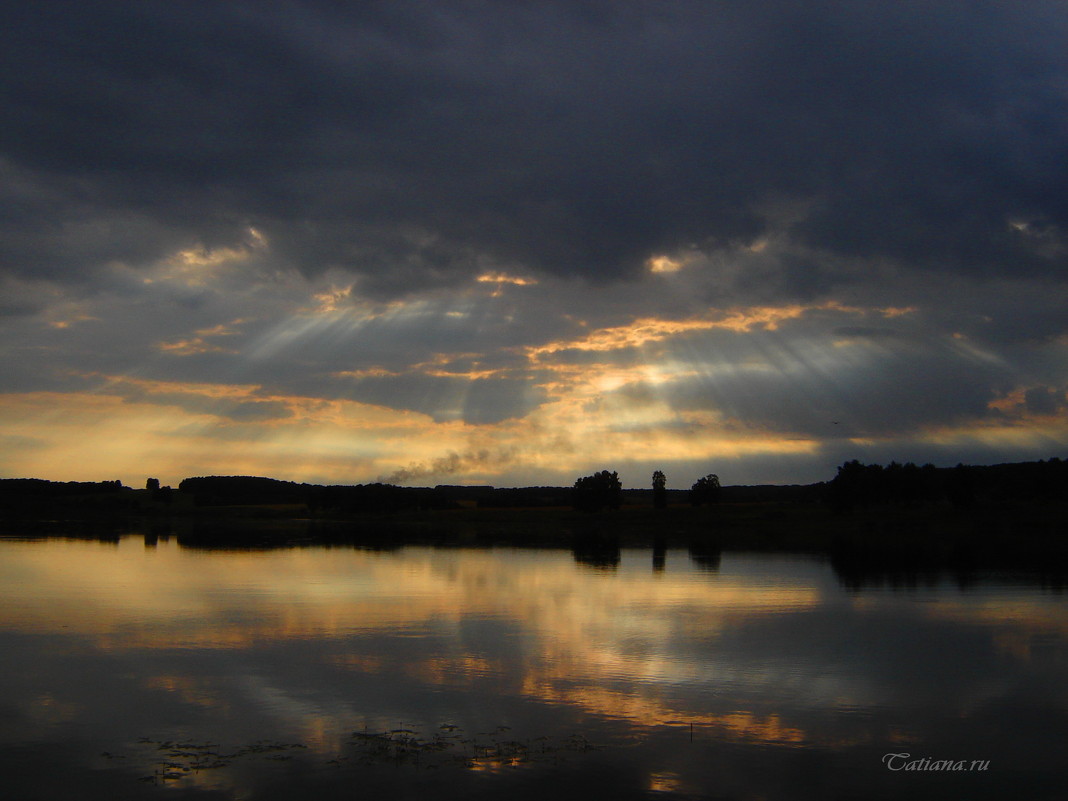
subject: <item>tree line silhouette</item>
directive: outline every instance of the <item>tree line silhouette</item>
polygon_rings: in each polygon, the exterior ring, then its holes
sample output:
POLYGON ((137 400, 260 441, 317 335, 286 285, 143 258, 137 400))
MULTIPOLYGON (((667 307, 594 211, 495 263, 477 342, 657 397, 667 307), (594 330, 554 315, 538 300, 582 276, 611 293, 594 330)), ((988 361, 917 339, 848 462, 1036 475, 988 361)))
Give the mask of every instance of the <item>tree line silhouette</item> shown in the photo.
MULTIPOLYGON (((253 476, 210 476, 185 478, 174 491, 149 478, 145 486, 150 503, 162 507, 305 506, 311 514, 351 514, 450 509, 463 507, 496 508, 570 507, 587 513, 610 512, 624 506, 647 505, 660 510, 672 505, 710 506, 720 503, 825 503, 839 513, 879 506, 921 507, 938 504, 958 509, 973 509, 1010 501, 1055 502, 1068 496, 1068 461, 1052 458, 1045 461, 949 468, 893 462, 885 466, 851 460, 839 466, 833 480, 807 485, 775 486, 722 486, 716 473, 702 476, 688 490, 667 490, 667 476, 659 469, 652 474, 651 489, 624 489, 617 472, 605 469, 577 479, 572 487, 495 488, 442 485, 418 488, 379 483, 359 485, 317 485, 253 476)), ((88 482, 54 482, 38 479, 0 479, 0 511, 35 515, 56 506, 73 510, 131 512, 145 508, 145 499, 118 481, 88 482)))
POLYGON ((1068 462, 1055 457, 1046 461, 980 466, 958 465, 952 468, 937 468, 929 463, 920 467, 911 462, 903 464, 892 462, 885 467, 878 464, 862 464, 856 460, 844 463, 827 487, 826 500, 836 511, 845 512, 858 508, 884 505, 917 507, 939 503, 947 503, 956 509, 968 509, 1010 501, 1050 502, 1068 497, 1068 462))
MULTIPOLYGON (((572 505, 577 511, 597 512, 606 509, 618 509, 623 503, 623 490, 617 472, 604 470, 597 473, 577 479, 572 489, 572 505)), ((699 479, 692 486, 687 497, 692 506, 710 505, 720 502, 722 488, 717 474, 710 474, 699 479)), ((665 509, 668 505, 668 492, 666 488, 666 474, 657 469, 652 476, 652 505, 657 509, 665 509)))

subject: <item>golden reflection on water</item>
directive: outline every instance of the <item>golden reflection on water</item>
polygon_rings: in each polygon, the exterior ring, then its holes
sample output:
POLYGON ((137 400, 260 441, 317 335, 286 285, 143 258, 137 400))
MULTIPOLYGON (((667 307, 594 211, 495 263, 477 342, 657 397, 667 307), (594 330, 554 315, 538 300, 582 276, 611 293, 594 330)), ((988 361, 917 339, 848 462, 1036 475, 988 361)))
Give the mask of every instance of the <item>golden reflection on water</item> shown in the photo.
MULTIPOLYGON (((467 648, 449 654, 433 649, 403 656, 332 651, 320 657, 334 666, 366 674, 398 675, 429 686, 466 687, 495 676, 522 695, 648 726, 679 718, 677 706, 641 692, 638 687, 705 680, 709 669, 673 652, 677 639, 713 639, 724 629, 761 615, 812 608, 820 603, 820 589, 802 584, 773 586, 749 576, 715 577, 689 569, 660 572, 651 580, 648 565, 606 573, 579 566, 568 552, 410 549, 386 553, 344 549, 310 549, 257 552, 197 552, 167 541, 147 550, 139 539, 127 538, 116 544, 74 541, 7 543, 0 573, 8 602, 0 608, 0 630, 42 634, 79 634, 100 651, 117 654, 156 649, 253 649, 288 641, 333 640, 366 636, 451 636, 467 621, 499 621, 522 640, 522 653, 508 658, 467 648), (624 679, 631 690, 609 690, 603 684, 624 679)), ((206 678, 168 674, 144 678, 143 688, 174 693, 189 705, 228 714, 231 700, 206 678)), ((328 741, 338 732, 328 719, 332 711, 286 703, 286 693, 257 679, 244 688, 267 705, 279 706, 314 741, 328 741)), ((796 740, 803 735, 787 731, 775 721, 690 715, 687 720, 744 736, 796 740)))
MULTIPOLYGON (((78 541, 4 542, 0 573, 0 632, 79 637, 101 652, 117 654, 169 649, 217 649, 239 652, 287 643, 314 642, 335 644, 309 657, 344 671, 371 676, 399 676, 427 687, 470 688, 491 679, 510 693, 641 726, 693 726, 720 739, 777 745, 840 744, 772 711, 724 707, 706 711, 675 696, 672 687, 711 688, 725 681, 739 681, 728 659, 696 657, 679 644, 714 644, 720 636, 774 616, 810 612, 828 604, 834 585, 803 571, 779 575, 775 581, 742 571, 703 572, 676 556, 667 570, 652 575, 647 553, 611 572, 589 570, 563 551, 405 549, 382 553, 344 548, 211 552, 183 549, 170 540, 148 549, 135 537, 114 544, 78 541), (444 639, 449 646, 405 649, 403 655, 361 652, 347 645, 366 637, 444 639), (513 650, 487 648, 457 635, 473 622, 501 626, 499 635, 515 639, 513 650)), ((1068 636, 1062 604, 1046 604, 1041 597, 988 601, 944 596, 922 607, 923 616, 987 628, 1009 655, 1027 659, 1033 636, 1047 632, 1068 636)), ((292 723, 306 742, 328 753, 345 730, 336 710, 299 698, 261 676, 242 676, 241 690, 292 723)), ((173 694, 189 705, 227 716, 234 700, 210 678, 171 672, 141 678, 142 688, 173 694)), ((820 690, 831 703, 857 704, 850 680, 831 676, 820 690)), ((769 667, 750 671, 742 678, 752 686, 781 686, 792 677, 769 667)), ((856 612, 877 609, 880 598, 862 596, 842 602, 856 612)), ((39 715, 76 715, 55 701, 39 704, 39 715)), ((651 781, 651 789, 671 788, 673 780, 668 773, 651 781)))
POLYGON ((495 617, 518 621, 544 635, 547 659, 631 671, 636 666, 613 652, 591 653, 587 644, 601 639, 590 634, 612 630, 621 638, 667 640, 681 610, 684 630, 710 636, 734 617, 812 607, 820 602, 819 590, 810 586, 774 587, 745 577, 697 582, 691 572, 661 575, 652 583, 644 571, 592 572, 576 564, 567 552, 503 552, 498 551, 409 549, 383 554, 368 551, 306 549, 263 552, 200 552, 181 549, 169 542, 148 551, 130 537, 117 545, 66 541, 5 544, 6 557, 0 571, 10 601, 0 611, 0 628, 21 631, 93 634, 106 648, 197 647, 240 647, 271 640, 326 637, 365 632, 415 631, 458 624, 464 619, 495 617))
POLYGON ((530 695, 546 700, 565 703, 608 717, 623 718, 632 723, 647 727, 670 725, 700 727, 699 731, 712 733, 722 739, 780 744, 799 744, 815 742, 815 738, 799 728, 785 725, 778 714, 759 715, 747 710, 723 714, 701 713, 672 708, 654 698, 643 697, 602 687, 588 686, 572 689, 561 689, 549 683, 538 685, 524 685, 524 690, 530 695))
POLYGON ((670 771, 659 771, 650 774, 649 778, 648 789, 651 792, 672 793, 680 791, 685 787, 682 779, 677 773, 670 771))

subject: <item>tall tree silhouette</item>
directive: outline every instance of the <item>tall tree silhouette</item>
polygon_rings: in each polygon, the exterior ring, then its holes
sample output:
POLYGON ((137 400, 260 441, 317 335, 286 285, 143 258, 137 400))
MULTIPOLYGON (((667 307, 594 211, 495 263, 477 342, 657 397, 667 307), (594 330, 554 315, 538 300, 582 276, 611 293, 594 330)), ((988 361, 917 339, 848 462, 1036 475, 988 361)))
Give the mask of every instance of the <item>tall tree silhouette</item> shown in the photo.
POLYGON ((654 508, 659 509, 666 508, 667 504, 666 485, 666 476, 662 471, 656 470, 652 476, 653 500, 654 508))

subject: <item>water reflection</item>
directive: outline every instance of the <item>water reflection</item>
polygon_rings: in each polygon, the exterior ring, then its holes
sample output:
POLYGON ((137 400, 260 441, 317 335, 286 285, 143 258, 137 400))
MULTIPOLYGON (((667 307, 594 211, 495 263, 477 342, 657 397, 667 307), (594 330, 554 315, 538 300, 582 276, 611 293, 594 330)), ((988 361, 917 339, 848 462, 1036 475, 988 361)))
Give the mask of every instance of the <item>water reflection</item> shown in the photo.
MULTIPOLYGON (((900 592, 872 584, 843 585, 832 564, 807 557, 723 554, 713 549, 622 549, 610 539, 594 538, 566 550, 311 547, 230 551, 195 550, 160 532, 108 542, 61 540, 0 542, 0 656, 5 684, 0 710, 3 763, 27 796, 44 792, 26 766, 51 754, 72 776, 82 770, 124 779, 120 796, 137 797, 136 779, 156 775, 160 744, 189 745, 170 760, 189 769, 206 751, 238 757, 164 780, 182 786, 268 799, 298 780, 331 798, 352 789, 353 772, 389 793, 424 785, 441 796, 509 792, 610 790, 620 796, 708 794, 726 798, 821 798, 830 793, 898 798, 902 787, 878 760, 889 748, 982 759, 1040 784, 1056 776, 1054 752, 1067 744, 1068 693, 1062 685, 1068 630, 1065 598, 1037 587, 997 580, 961 585, 943 578, 900 592), (428 764, 460 775, 524 773, 505 787, 427 778, 428 764), (374 752, 395 761, 404 749, 404 771, 379 774, 374 752), (810 792, 787 780, 794 773, 818 778, 810 792), (436 749, 446 725, 466 738, 436 749)), ((995 798, 1007 790, 1000 780, 957 779, 970 797, 995 798)), ((909 784, 911 795, 935 798, 948 789, 943 776, 909 784)))
POLYGON ((619 566, 621 559, 621 549, 618 540, 614 538, 586 537, 577 540, 572 549, 573 558, 577 564, 599 570, 613 571, 619 566))

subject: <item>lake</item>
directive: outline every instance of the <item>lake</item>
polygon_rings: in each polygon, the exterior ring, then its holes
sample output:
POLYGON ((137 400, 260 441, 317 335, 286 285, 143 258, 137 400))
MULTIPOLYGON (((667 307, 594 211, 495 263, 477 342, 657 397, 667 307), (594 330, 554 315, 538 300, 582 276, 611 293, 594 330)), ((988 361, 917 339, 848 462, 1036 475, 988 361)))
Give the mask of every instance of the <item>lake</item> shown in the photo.
POLYGON ((1068 598, 1060 585, 1030 574, 845 574, 824 558, 800 555, 689 551, 320 546, 235 550, 189 548, 170 538, 127 536, 107 541, 53 538, 0 540, 0 766, 10 799, 68 799, 506 798, 819 799, 1061 799, 1068 728, 1068 598))

